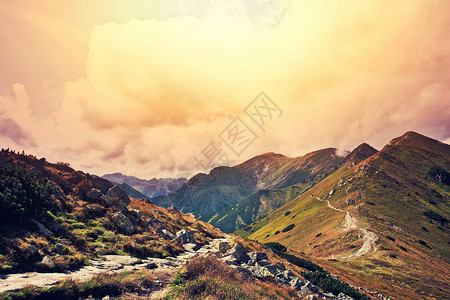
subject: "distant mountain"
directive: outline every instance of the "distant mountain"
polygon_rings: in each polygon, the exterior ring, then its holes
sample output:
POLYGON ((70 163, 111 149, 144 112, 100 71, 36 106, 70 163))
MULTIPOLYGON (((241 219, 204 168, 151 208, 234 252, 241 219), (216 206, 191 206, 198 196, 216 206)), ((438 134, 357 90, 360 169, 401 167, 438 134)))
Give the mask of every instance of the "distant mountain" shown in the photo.
POLYGON ((339 169, 298 197, 267 216, 235 232, 261 242, 279 242, 293 251, 301 252, 320 261, 334 272, 358 284, 364 282, 368 288, 386 291, 387 295, 397 299, 440 299, 447 298, 450 285, 450 265, 448 259, 450 255, 450 146, 414 132, 408 132, 400 137, 394 139, 378 152, 366 144, 362 144, 346 157, 339 169))
MULTIPOLYGON (((166 207, 174 205, 183 212, 190 212, 202 214, 222 210, 237 204, 257 191, 272 189, 282 189, 297 184, 301 184, 299 190, 303 190, 313 182, 320 179, 333 170, 344 159, 336 155, 336 149, 329 148, 310 153, 300 157, 290 158, 280 154, 270 153, 260 155, 233 167, 218 167, 211 170, 209 174, 200 173, 193 177, 175 192, 163 197, 157 197, 153 199, 155 204, 166 207)), ((270 205, 271 209, 285 203, 285 198, 280 204, 270 205)), ((201 218, 205 220, 213 216, 209 214, 201 218)), ((263 212, 259 208, 259 203, 257 210, 263 212)), ((257 211, 255 215, 261 215, 257 211)), ((235 218, 239 218, 236 214, 235 218)))
POLYGON ((125 183, 121 183, 123 184, 116 184, 130 197, 136 199, 149 199, 151 198, 141 193, 127 184, 125 183))
MULTIPOLYGON (((285 161, 285 165, 276 170, 276 176, 270 176, 274 181, 279 182, 275 185, 283 188, 260 189, 245 198, 233 206, 212 212, 200 213, 200 219, 206 221, 225 232, 229 233, 239 228, 247 225, 270 213, 284 205, 299 195, 334 171, 337 166, 343 159, 335 155, 335 149, 331 148, 313 152, 304 156, 285 161)), ((270 186, 268 183, 264 186, 270 186)), ((265 177, 269 177, 268 173, 265 177)), ((264 179, 268 182, 270 180, 264 179)))
MULTIPOLYGON (((164 196, 179 189, 187 180, 186 178, 161 178, 157 179, 155 178, 148 180, 137 178, 138 177, 124 175, 120 173, 115 173, 111 174, 106 174, 101 177, 112 182, 119 184, 126 184, 132 188, 145 195, 145 198, 150 198, 160 196, 164 196)), ((136 198, 131 195, 131 197, 136 198)))

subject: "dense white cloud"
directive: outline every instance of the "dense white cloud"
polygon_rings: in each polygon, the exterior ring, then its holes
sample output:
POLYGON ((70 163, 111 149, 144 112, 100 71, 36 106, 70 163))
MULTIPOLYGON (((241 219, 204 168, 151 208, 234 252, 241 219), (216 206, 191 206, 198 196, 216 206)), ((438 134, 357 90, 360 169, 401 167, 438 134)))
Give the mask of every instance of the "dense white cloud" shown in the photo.
POLYGON ((311 2, 237 1, 188 1, 189 5, 177 7, 172 18, 101 23, 94 26, 90 34, 83 75, 66 83, 57 105, 48 105, 41 99, 43 107, 55 107, 44 114, 36 112, 39 105, 26 84, 10 85, 12 92, 0 96, 0 144, 27 151, 54 161, 69 161, 77 168, 97 174, 117 171, 144 177, 177 175, 181 172, 205 171, 197 165, 195 158, 211 141, 219 141, 217 136, 237 115, 245 118, 243 110, 262 89, 285 111, 282 116, 269 122, 265 132, 253 127, 259 137, 239 158, 228 151, 233 163, 264 152, 272 151, 294 156, 325 147, 336 147, 349 150, 366 141, 379 149, 391 139, 411 129, 442 140, 450 138, 450 109, 448 105, 450 73, 449 13, 441 8, 442 2, 404 1, 351 2, 345 6, 340 2, 311 2))

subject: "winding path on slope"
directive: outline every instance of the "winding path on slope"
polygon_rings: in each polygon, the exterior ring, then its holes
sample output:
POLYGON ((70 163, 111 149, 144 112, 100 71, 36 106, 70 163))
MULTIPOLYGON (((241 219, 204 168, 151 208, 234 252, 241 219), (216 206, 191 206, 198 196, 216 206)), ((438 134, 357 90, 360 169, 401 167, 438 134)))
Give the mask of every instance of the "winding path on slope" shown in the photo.
POLYGON ((356 229, 360 230, 363 234, 363 244, 360 249, 353 253, 346 256, 340 257, 336 259, 347 259, 352 258, 359 257, 369 252, 371 249, 376 250, 376 246, 375 244, 378 239, 377 235, 372 232, 366 228, 360 228, 357 226, 358 220, 356 217, 351 215, 349 211, 337 208, 331 205, 331 203, 327 200, 320 199, 319 197, 316 197, 317 200, 322 202, 326 201, 328 207, 334 210, 341 212, 345 212, 345 222, 343 226, 343 231, 347 231, 351 229, 356 229))

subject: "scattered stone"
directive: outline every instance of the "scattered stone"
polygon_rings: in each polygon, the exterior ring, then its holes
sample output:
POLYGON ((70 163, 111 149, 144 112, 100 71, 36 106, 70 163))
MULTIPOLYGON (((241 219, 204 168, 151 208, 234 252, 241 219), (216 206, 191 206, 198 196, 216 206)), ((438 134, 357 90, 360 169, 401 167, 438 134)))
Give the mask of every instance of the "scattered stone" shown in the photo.
POLYGON ((183 244, 183 248, 187 251, 189 252, 193 252, 199 249, 200 249, 200 245, 199 247, 196 243, 185 243, 187 244, 183 244))
POLYGON ((242 274, 244 279, 248 279, 253 277, 253 273, 247 268, 239 266, 238 267, 237 265, 236 270, 242 274))
POLYGON ((351 205, 355 203, 356 202, 352 199, 350 198, 346 200, 346 204, 349 205, 351 205))
POLYGON ((235 258, 238 262, 241 262, 245 263, 249 261, 250 259, 250 258, 246 253, 245 249, 238 243, 236 243, 234 247, 227 251, 227 254, 230 255, 235 258))
POLYGON ((106 195, 113 198, 117 198, 116 197, 123 202, 125 206, 126 206, 131 203, 131 201, 129 197, 119 186, 115 185, 106 192, 106 195))
POLYGON ((332 190, 334 189, 330 190, 329 195, 330 196, 332 196, 334 194, 334 190, 332 190))
POLYGON ((304 281, 303 283, 299 278, 295 278, 289 282, 289 285, 295 289, 297 290, 302 289, 300 288, 304 285, 304 281))
POLYGON ((176 238, 173 240, 182 244, 192 243, 197 244, 194 238, 194 234, 190 231, 186 229, 182 229, 184 230, 181 230, 176 233, 176 238))
POLYGON ((314 295, 309 295, 305 297, 307 300, 318 300, 316 296, 314 295))
POLYGON ((249 252, 251 253, 247 253, 247 254, 250 258, 252 261, 257 262, 265 260, 268 260, 268 255, 267 257, 266 253, 256 252, 249 252))
POLYGON ((228 242, 219 242, 218 246, 220 254, 224 254, 231 248, 228 242))
POLYGON ((49 256, 45 256, 42 260, 41 263, 47 266, 48 267, 54 267, 55 263, 54 262, 49 256))
POLYGON ((169 231, 165 229, 162 229, 162 231, 168 238, 172 240, 172 238, 173 240, 176 236, 169 231))
POLYGON ((267 266, 271 264, 270 261, 266 260, 262 260, 257 262, 254 264, 257 266, 267 266))
POLYGON ((38 227, 39 233, 40 233, 47 236, 51 236, 53 235, 51 231, 47 229, 44 225, 34 219, 29 220, 38 227))
POLYGON ((127 235, 132 235, 135 231, 135 230, 131 221, 122 213, 117 213, 111 217, 112 220, 118 229, 118 230, 127 235))
POLYGON ((180 212, 179 211, 174 205, 171 205, 169 208, 169 210, 176 212, 180 212))
POLYGON ((156 263, 152 262, 150 263, 148 263, 145 267, 148 269, 154 269, 158 268, 158 265, 156 263))
POLYGON ((268 265, 265 266, 265 267, 272 275, 276 274, 278 270, 276 266, 272 264, 268 265))
POLYGON ((100 198, 101 195, 102 197, 102 195, 101 191, 95 188, 93 188, 89 190, 86 193, 86 197, 92 200, 96 200, 100 198))

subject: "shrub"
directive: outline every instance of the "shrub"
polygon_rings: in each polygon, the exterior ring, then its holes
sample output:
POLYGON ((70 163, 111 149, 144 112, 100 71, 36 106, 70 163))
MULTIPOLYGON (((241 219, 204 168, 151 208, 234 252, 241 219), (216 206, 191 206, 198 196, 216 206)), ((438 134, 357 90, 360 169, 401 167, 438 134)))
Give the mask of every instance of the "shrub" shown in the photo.
POLYGON ((441 223, 446 223, 448 220, 444 217, 440 215, 432 210, 428 210, 422 213, 424 214, 424 215, 432 219, 441 223))
POLYGON ((52 187, 46 181, 46 179, 41 179, 40 184, 38 181, 38 172, 29 170, 18 165, 4 158, 0 158, 0 224, 9 224, 12 220, 16 224, 22 225, 26 221, 32 218, 40 218, 43 212, 51 209, 53 201, 51 197, 52 187))
POLYGON ((271 242, 263 244, 268 247, 274 251, 285 252, 287 251, 287 248, 283 245, 279 243, 275 242, 271 242))
POLYGON ((291 224, 287 226, 281 231, 283 232, 287 232, 291 230, 295 227, 295 224, 291 224))
POLYGON ((287 211, 286 213, 285 211, 285 216, 289 216, 287 215, 291 214, 291 211, 287 211))

